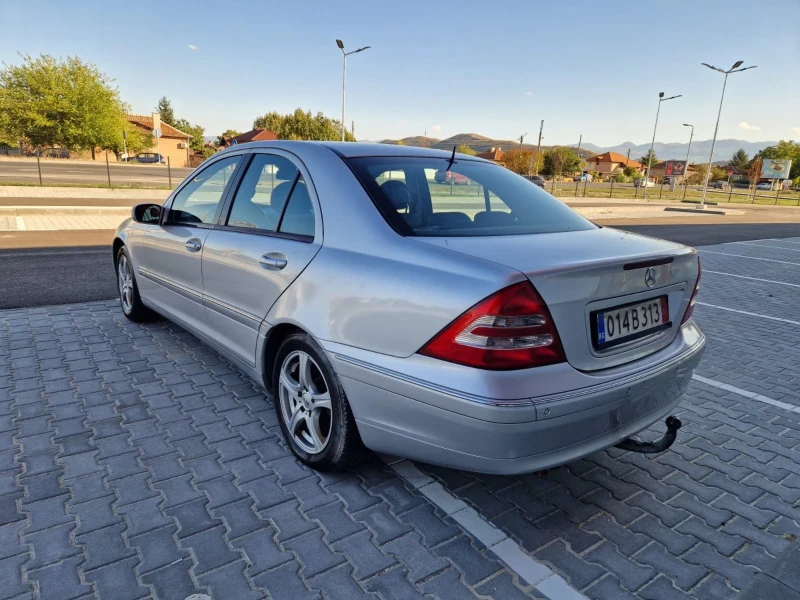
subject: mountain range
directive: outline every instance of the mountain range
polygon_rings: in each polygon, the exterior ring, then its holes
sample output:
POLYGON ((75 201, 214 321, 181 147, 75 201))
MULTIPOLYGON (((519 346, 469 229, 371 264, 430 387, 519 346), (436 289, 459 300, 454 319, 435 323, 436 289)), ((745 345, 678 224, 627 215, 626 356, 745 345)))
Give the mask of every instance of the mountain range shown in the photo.
MULTIPOLYGON (((409 146, 429 147, 446 150, 450 150, 455 146, 466 144, 479 153, 499 147, 506 150, 519 148, 519 141, 495 139, 472 133, 461 133, 443 140, 418 136, 408 137, 401 140, 384 140, 380 143, 395 144, 400 141, 409 146)), ((719 139, 716 143, 714 154, 716 161, 726 161, 742 147, 750 157, 767 146, 776 145, 777 141, 751 142, 734 139, 719 139)), ((589 156, 608 151, 612 151, 625 156, 630 148, 632 158, 637 160, 649 151, 650 144, 636 144, 632 142, 625 142, 615 146, 601 146, 590 143, 582 143, 581 148, 581 156, 589 156)), ((655 155, 659 159, 685 159, 689 143, 674 143, 656 142, 654 146, 655 155)), ((694 140, 691 147, 690 162, 703 162, 708 160, 711 147, 711 140, 694 140)), ((527 150, 536 150, 536 144, 525 143, 522 147, 527 150)), ((570 146, 576 149, 577 143, 570 146)))

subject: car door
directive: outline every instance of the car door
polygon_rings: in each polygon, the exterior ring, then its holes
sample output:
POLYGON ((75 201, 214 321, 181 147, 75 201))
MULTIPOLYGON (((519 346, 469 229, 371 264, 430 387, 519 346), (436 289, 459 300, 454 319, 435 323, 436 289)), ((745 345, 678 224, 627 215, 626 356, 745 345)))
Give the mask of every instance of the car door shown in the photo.
POLYGON ((318 200, 307 174, 293 155, 276 150, 254 151, 236 192, 231 194, 219 223, 206 240, 202 261, 206 315, 211 336, 224 347, 250 365, 254 365, 259 329, 270 308, 319 251, 323 239, 318 200))
POLYGON ((149 228, 135 262, 140 290, 143 298, 165 313, 193 328, 205 330, 205 311, 202 299, 203 287, 201 263, 203 248, 208 235, 217 222, 227 191, 237 174, 237 168, 243 157, 242 153, 222 157, 192 174, 176 192, 165 206, 161 221, 158 225, 149 228))

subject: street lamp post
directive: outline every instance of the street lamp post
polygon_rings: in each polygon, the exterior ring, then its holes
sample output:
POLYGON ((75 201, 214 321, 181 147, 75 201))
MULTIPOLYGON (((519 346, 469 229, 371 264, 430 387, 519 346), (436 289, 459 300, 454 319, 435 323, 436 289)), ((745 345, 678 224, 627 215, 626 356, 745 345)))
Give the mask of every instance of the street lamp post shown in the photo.
POLYGON ((705 63, 700 64, 725 75, 724 80, 719 108, 712 143, 710 155, 705 177, 701 202, 698 206, 699 209, 704 209, 706 200, 707 190, 713 160, 713 156, 718 129, 727 81, 728 75, 732 73, 744 71, 749 69, 756 68, 756 66, 752 66, 740 68, 744 61, 739 60, 730 69, 726 71, 705 63))
POLYGON ((683 199, 685 199, 686 195, 688 175, 688 170, 690 153, 693 137, 694 125, 684 123, 683 126, 690 127, 691 129, 689 142, 687 150, 686 163, 684 169, 684 182, 683 199))
POLYGON ((654 129, 653 138, 652 138, 650 151, 648 155, 648 161, 644 185, 643 199, 647 199, 647 192, 654 148, 655 140, 661 102, 681 97, 681 95, 671 96, 673 97, 664 98, 664 92, 659 92, 659 99, 654 129))
POLYGON ((343 52, 343 76, 342 99, 342 119, 341 123, 342 131, 342 136, 341 141, 345 142, 345 133, 346 129, 345 124, 345 110, 346 88, 346 60, 349 55, 361 52, 371 47, 369 45, 350 52, 346 52, 342 41, 338 39, 336 41, 338 48, 343 52))

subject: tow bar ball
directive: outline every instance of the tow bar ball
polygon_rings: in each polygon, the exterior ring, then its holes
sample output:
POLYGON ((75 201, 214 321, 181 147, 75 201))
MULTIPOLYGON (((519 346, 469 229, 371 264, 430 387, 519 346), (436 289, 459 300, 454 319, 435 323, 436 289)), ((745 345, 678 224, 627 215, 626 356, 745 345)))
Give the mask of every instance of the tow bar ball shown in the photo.
POLYGON ((668 449, 674 442, 677 436, 677 431, 682 425, 681 421, 675 416, 668 416, 665 421, 667 431, 660 440, 653 442, 645 442, 629 438, 616 445, 618 449, 646 454, 660 453, 668 449))

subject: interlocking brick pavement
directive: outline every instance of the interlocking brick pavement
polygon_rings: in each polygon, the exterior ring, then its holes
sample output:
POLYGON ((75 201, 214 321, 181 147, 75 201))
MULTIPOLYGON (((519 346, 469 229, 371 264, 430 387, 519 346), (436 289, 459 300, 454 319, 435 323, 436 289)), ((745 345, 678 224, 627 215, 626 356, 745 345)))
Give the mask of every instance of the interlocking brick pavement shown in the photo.
POLYGON ((475 597, 478 589, 498 588, 525 598, 540 596, 511 577, 505 567, 479 549, 453 521, 447 520, 375 458, 345 474, 318 474, 297 462, 283 443, 272 404, 267 397, 218 354, 181 329, 165 321, 140 326, 126 321, 115 302, 0 312, 0 582, 0 598, 153 598, 182 600, 198 592, 216 599, 385 598, 420 597, 444 599, 475 597))

